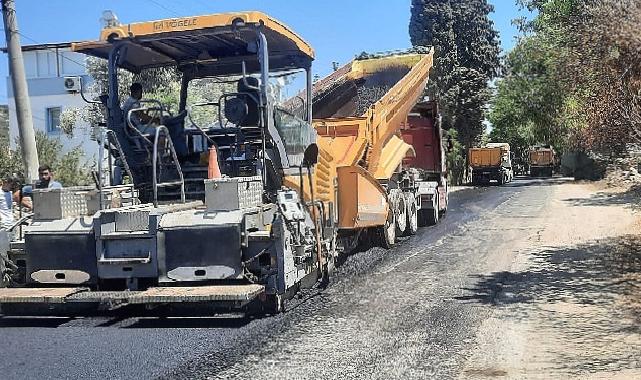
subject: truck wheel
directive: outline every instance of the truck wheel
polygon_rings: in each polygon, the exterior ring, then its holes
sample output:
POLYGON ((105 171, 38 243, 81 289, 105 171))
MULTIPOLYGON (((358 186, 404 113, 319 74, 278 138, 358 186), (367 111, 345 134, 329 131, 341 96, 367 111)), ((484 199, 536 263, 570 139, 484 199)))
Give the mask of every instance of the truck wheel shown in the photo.
POLYGON ((286 309, 286 300, 284 295, 272 294, 271 295, 267 295, 267 297, 263 304, 263 312, 267 314, 278 314, 284 312, 286 309))
POLYGON ((329 274, 332 275, 336 267, 336 263, 338 255, 338 251, 337 246, 338 242, 337 231, 335 228, 332 235, 332 240, 330 241, 327 261, 329 274))
POLYGON ((445 203, 444 207, 440 212, 441 217, 445 214, 447 213, 449 202, 449 190, 448 192, 446 188, 445 201, 445 203))
POLYGON ((427 213, 431 212, 429 211, 431 210, 423 209, 419 209, 417 213, 418 225, 420 227, 425 227, 428 225, 427 222, 427 213))
POLYGON ((396 228, 395 215, 394 210, 390 209, 386 223, 382 226, 378 227, 378 233, 381 246, 386 249, 390 249, 395 243, 396 239, 396 228))
POLYGON ((412 199, 408 200, 407 215, 407 220, 406 235, 416 235, 418 228, 418 208, 415 197, 411 193, 407 195, 412 199))
POLYGON ((408 209, 407 204, 404 193, 400 193, 398 200, 396 204, 395 219, 396 223, 396 236, 404 236, 407 228, 408 214, 408 209))
POLYGON ((8 286, 9 285, 9 281, 8 281, 10 278, 7 272, 7 268, 6 268, 4 260, 0 254, 0 288, 4 288, 8 286))
POLYGON ((439 208, 438 193, 435 201, 434 208, 432 209, 425 210, 426 224, 430 226, 435 225, 438 223, 439 219, 439 208))

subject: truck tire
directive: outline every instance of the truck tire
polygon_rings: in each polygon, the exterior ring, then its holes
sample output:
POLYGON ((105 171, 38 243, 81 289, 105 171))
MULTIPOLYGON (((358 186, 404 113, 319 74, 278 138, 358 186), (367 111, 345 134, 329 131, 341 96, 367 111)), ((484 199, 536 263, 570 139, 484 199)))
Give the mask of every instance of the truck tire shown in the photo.
POLYGON ((437 197, 434 210, 431 210, 434 212, 430 212, 427 214, 428 218, 428 225, 435 225, 439 222, 440 218, 439 205, 439 201, 437 197))
POLYGON ((4 288, 8 286, 8 275, 6 266, 3 258, 1 254, 0 256, 0 288, 4 288))
POLYGON ((284 295, 272 294, 268 295, 262 305, 262 313, 270 315, 275 315, 286 311, 286 300, 284 295))
POLYGON ((398 201, 396 203, 395 217, 396 225, 396 236, 404 236, 407 229, 408 221, 408 209, 406 199, 404 193, 400 193, 398 197, 398 201))
POLYGON ((424 209, 419 209, 417 213, 418 225, 420 227, 424 227, 428 226, 427 222, 427 218, 426 214, 431 211, 430 210, 424 209))
POLYGON ((381 246, 386 249, 390 249, 394 245, 396 241, 396 228, 395 215, 394 211, 390 208, 388 219, 384 225, 377 228, 377 233, 379 242, 381 246))
POLYGON ((418 206, 413 194, 408 192, 407 213, 407 225, 405 235, 414 235, 417 233, 419 224, 418 219, 418 206))
POLYGON ((435 204, 433 209, 424 209, 420 210, 419 217, 419 222, 421 226, 430 226, 438 224, 440 214, 439 209, 438 193, 436 196, 435 204))
POLYGON ((446 188, 445 199, 445 203, 444 207, 441 211, 440 217, 442 218, 447 212, 449 203, 449 192, 446 188))

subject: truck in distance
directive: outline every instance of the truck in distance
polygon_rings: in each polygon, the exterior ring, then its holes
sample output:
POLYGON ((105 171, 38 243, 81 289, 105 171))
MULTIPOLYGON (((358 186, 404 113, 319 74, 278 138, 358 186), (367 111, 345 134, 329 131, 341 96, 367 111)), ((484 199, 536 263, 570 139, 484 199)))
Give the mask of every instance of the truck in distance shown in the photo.
POLYGON ((512 159, 509 143, 488 143, 485 147, 469 148, 468 155, 469 169, 472 185, 488 185, 491 181, 495 181, 499 185, 511 182, 513 178, 512 159))
POLYGON ((556 163, 556 154, 553 148, 549 145, 538 145, 532 147, 529 152, 529 157, 530 177, 553 177, 554 168, 556 163))

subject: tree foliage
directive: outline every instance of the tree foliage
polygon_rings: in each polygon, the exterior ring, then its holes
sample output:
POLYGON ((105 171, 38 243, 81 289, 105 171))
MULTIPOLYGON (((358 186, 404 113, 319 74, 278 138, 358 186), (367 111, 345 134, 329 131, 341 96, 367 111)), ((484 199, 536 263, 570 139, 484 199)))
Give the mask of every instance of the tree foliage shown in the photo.
MULTIPOLYGON (((63 145, 59 139, 49 137, 45 132, 36 131, 36 146, 40 164, 48 164, 54 172, 55 178, 65 186, 87 185, 91 183, 91 178, 90 174, 91 168, 84 158, 84 153, 81 147, 76 147, 66 152, 63 149, 63 145)), ((0 143, 0 177, 15 176, 24 181, 24 169, 22 161, 22 150, 18 143, 17 149, 12 149, 6 140, 0 143)))
POLYGON ((567 132, 571 127, 572 119, 563 119, 563 111, 566 107, 563 97, 557 95, 562 92, 561 84, 556 80, 555 72, 556 68, 551 58, 552 51, 548 49, 541 37, 537 35, 529 38, 522 39, 506 57, 506 75, 497 82, 496 95, 493 99, 489 118, 493 128, 490 135, 491 140, 508 142, 517 155, 522 154, 529 146, 539 143, 550 144, 560 149, 566 145, 567 137, 567 132))
POLYGON ((518 0, 521 5, 538 12, 538 16, 527 22, 520 22, 524 35, 506 60, 506 75, 498 84, 497 94, 493 101, 490 119, 494 127, 493 135, 504 137, 511 141, 525 141, 526 145, 539 142, 550 143, 562 149, 587 150, 613 155, 625 151, 628 143, 641 141, 641 61, 638 56, 641 49, 641 35, 637 32, 641 21, 641 0, 518 0))
POLYGON ((441 0, 412 0, 410 31, 412 44, 416 46, 435 46, 435 61, 426 94, 438 100, 443 117, 444 128, 454 127, 458 134, 458 139, 466 148, 479 142, 484 130, 485 109, 490 96, 487 82, 497 75, 499 64, 499 49, 498 35, 489 16, 494 8, 485 0, 467 0, 463 1, 441 0))
POLYGON ((453 183, 460 183, 465 176, 467 148, 480 144, 485 129, 484 124, 487 107, 491 94, 488 88, 488 82, 498 74, 500 49, 498 35, 489 16, 494 8, 485 0, 412 0, 409 30, 413 46, 433 46, 435 50, 434 66, 431 72, 426 93, 429 97, 438 101, 444 128, 453 130, 450 134, 456 138, 455 148, 447 157, 453 183))
MULTIPOLYGON (((129 95, 129 89, 132 83, 137 82, 143 86, 144 99, 153 99, 159 101, 174 113, 178 111, 180 93, 181 73, 174 67, 156 68, 143 70, 139 73, 135 74, 122 69, 118 69, 118 95, 122 103, 129 95)), ((94 129, 106 120, 105 109, 102 105, 90 104, 81 108, 67 108, 61 116, 61 128, 66 134, 73 135, 75 129, 82 125, 87 125, 94 129)), ((211 79, 198 79, 191 81, 188 93, 188 104, 193 104, 207 102, 216 102, 223 93, 231 89, 230 82, 211 79)), ((88 76, 92 76, 93 82, 87 92, 96 95, 108 93, 108 70, 107 61, 101 58, 87 57, 86 62, 88 76)), ((191 111, 192 120, 198 125, 203 126, 211 123, 217 119, 217 107, 207 106, 209 107, 194 107, 191 111)), ((232 77, 228 81, 234 81, 232 77)))

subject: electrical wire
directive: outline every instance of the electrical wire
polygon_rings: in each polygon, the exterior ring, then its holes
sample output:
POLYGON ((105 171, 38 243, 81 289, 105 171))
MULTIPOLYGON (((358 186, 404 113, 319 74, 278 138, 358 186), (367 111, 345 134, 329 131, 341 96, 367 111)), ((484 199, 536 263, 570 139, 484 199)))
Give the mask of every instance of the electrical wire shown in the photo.
MULTIPOLYGON (((54 53, 61 58, 67 60, 83 67, 83 68, 87 69, 86 63, 82 63, 68 57, 63 54, 57 50, 56 49, 44 47, 42 50, 47 50, 54 53)), ((19 31, 16 31, 17 34, 26 39, 38 45, 43 45, 43 44, 30 37, 19 31)), ((4 29, 0 29, 0 30, 4 32, 6 30, 4 29)))
POLYGON ((177 17, 180 17, 180 14, 174 10, 171 9, 167 7, 159 2, 155 0, 146 0, 150 3, 153 4, 162 9, 172 14, 177 17))

